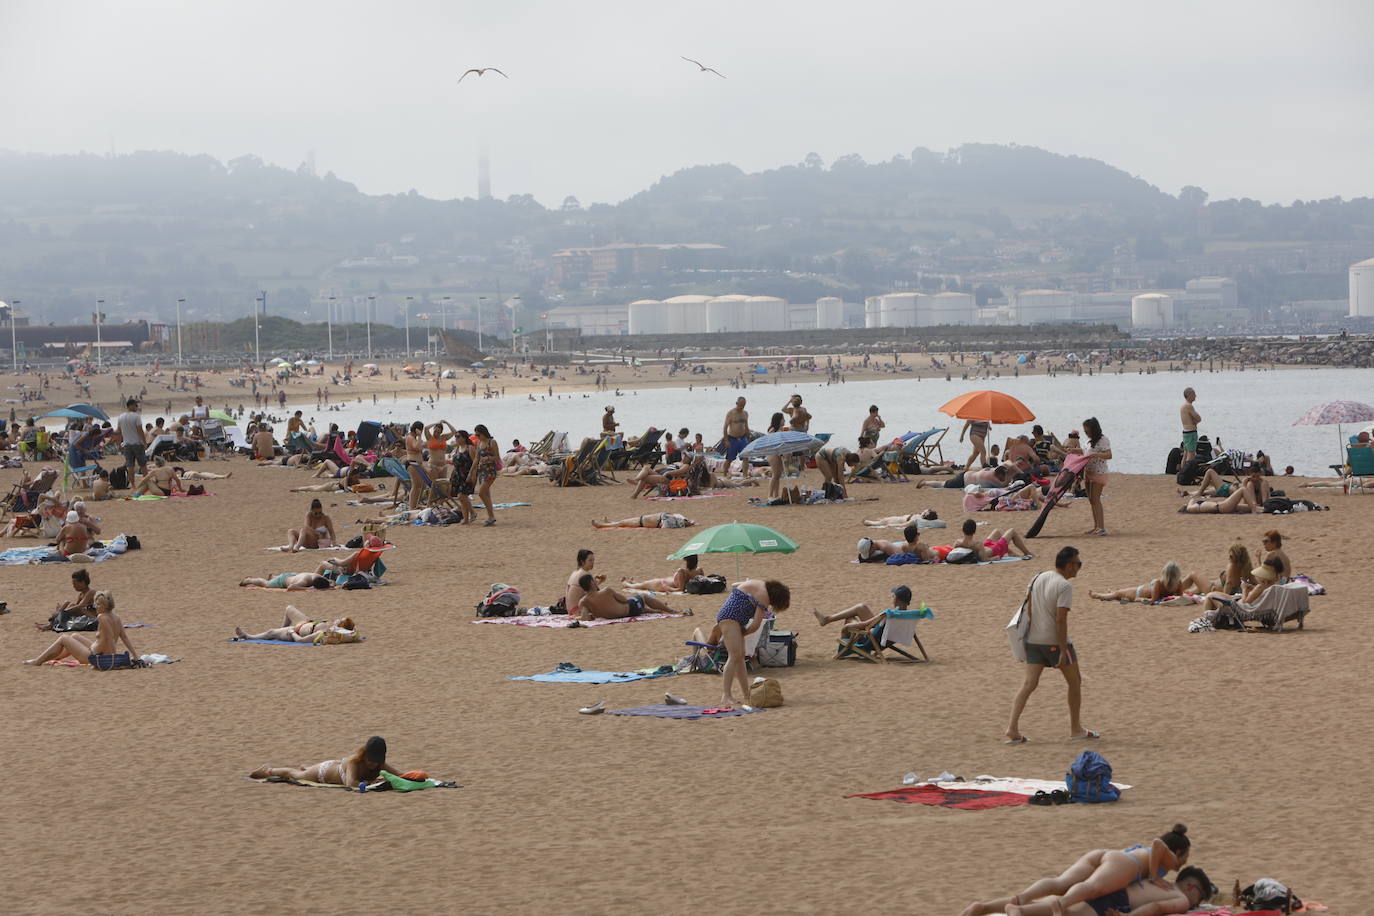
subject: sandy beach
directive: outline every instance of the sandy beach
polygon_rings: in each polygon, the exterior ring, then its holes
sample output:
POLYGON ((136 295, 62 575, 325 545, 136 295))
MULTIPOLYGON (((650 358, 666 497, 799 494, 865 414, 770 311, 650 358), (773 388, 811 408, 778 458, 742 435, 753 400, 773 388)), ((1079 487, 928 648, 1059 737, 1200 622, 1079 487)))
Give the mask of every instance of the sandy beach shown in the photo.
MULTIPOLYGON (((1272 875, 1339 915, 1365 912, 1358 886, 1374 850, 1374 824, 1361 811, 1355 779, 1374 745, 1374 705, 1363 675, 1370 652, 1365 499, 1316 490, 1332 511, 1281 516, 1181 516, 1172 478, 1113 475, 1105 493, 1109 538, 1079 537, 1091 524, 1086 500, 1055 511, 1028 562, 975 567, 851 565, 863 519, 935 507, 952 528, 925 536, 938 545, 956 537, 963 494, 894 483, 855 485, 847 505, 752 508, 750 488, 678 503, 631 502, 627 485, 559 490, 541 478, 498 479, 494 497, 533 505, 500 510, 496 527, 391 527, 386 588, 289 594, 236 588, 239 578, 310 569, 319 556, 269 553, 305 515, 307 472, 258 467, 238 457, 197 467, 232 474, 200 498, 93 504, 106 533, 138 534, 144 549, 88 567, 96 587, 113 589, 136 646, 183 661, 129 673, 20 666, 52 639, 32 627, 71 594, 68 564, 0 567, 0 643, 13 785, 4 802, 12 844, 0 863, 0 912, 22 914, 67 911, 174 913, 432 912, 626 914, 649 912, 828 913, 887 910, 954 915, 971 901, 1010 893, 1096 847, 1125 848, 1186 822, 1197 863, 1224 889, 1272 875), (496 581, 520 587, 525 605, 556 601, 580 547, 591 547, 608 579, 669 575, 684 531, 592 531, 590 518, 677 510, 704 526, 738 520, 770 525, 803 544, 795 555, 745 556, 743 572, 786 581, 794 600, 777 625, 800 634, 797 666, 764 670, 781 681, 786 706, 721 722, 577 715, 596 699, 615 709, 660 701, 664 689, 706 706, 719 698, 719 678, 702 674, 602 686, 508 681, 569 661, 588 669, 627 670, 676 662, 695 627, 713 621, 721 596, 673 596, 697 616, 572 630, 474 624, 473 607, 496 581), (1027 583, 1067 543, 1084 552, 1069 627, 1083 660, 1085 723, 1104 736, 1091 744, 1132 788, 1118 804, 966 811, 844 797, 899 787, 905 772, 1059 779, 1087 742, 1069 739, 1062 681, 1049 672, 1021 722, 1030 744, 1007 747, 1001 737, 1021 674, 1002 632, 1027 583), (1296 569, 1326 585, 1301 633, 1187 633, 1197 609, 1094 602, 1087 591, 1148 583, 1170 558, 1210 579, 1237 538, 1254 550, 1265 530, 1278 528, 1296 569), (931 663, 878 665, 832 660, 837 628, 820 628, 810 613, 864 602, 883 608, 896 584, 907 584, 937 615, 919 629, 931 663), (372 795, 248 782, 253 767, 311 763, 348 754, 373 733, 387 737, 393 763, 464 783, 461 790, 372 795), (354 615, 366 643, 311 649, 228 643, 234 629, 278 626, 288 601, 312 616, 354 615), (86 871, 109 877, 113 892, 95 892, 86 871)), ((360 383, 353 395, 433 393, 434 384, 382 377, 360 383)), ((325 508, 347 538, 370 511, 323 493, 325 508)), ((244 392, 205 374, 207 403, 238 405, 244 392)), ((106 406, 137 387, 98 375, 93 399, 106 406)), ((147 380, 149 403, 189 404, 192 392, 166 392, 162 378, 147 380)), ((1027 528, 1034 513, 977 513, 978 521, 1027 528)), ((464 416, 499 418, 500 404, 467 398, 464 416)), ((612 374, 611 387, 660 382, 626 368, 612 374)), ((735 559, 707 555, 702 566, 734 580, 735 559)), ((289 385, 291 401, 311 400, 316 381, 289 385)), ((503 378, 508 394, 549 383, 503 378)), ((65 386, 49 392, 50 406, 75 399, 65 386)), ((5 491, 21 472, 0 471, 5 491)))

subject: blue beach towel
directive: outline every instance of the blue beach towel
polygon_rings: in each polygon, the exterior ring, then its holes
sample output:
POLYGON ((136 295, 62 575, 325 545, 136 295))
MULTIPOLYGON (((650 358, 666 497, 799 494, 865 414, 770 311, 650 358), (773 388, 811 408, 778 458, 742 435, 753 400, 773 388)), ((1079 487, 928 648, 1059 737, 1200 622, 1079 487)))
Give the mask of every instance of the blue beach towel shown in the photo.
POLYGON ((246 643, 266 645, 307 646, 314 646, 318 644, 311 642, 298 642, 282 640, 258 639, 247 639, 234 637, 226 641, 233 643, 246 643))
POLYGON ((571 683, 594 684, 626 683, 646 679, 672 676, 676 673, 670 665, 625 672, 617 672, 581 669, 569 663, 562 663, 549 672, 528 676, 520 676, 510 677, 511 680, 526 680, 550 683, 571 683))

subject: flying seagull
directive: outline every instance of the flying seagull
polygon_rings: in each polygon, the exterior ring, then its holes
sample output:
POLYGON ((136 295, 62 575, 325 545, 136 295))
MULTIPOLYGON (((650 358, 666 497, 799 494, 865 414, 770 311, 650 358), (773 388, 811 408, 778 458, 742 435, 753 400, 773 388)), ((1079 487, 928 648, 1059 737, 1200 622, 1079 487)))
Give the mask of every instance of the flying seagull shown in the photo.
POLYGON ((504 72, 494 67, 487 67, 483 68, 474 68, 466 70, 460 77, 457 83, 461 83, 466 76, 474 73, 481 77, 487 72, 495 72, 501 75, 505 78, 510 78, 504 72))
POLYGON ((712 73, 722 78, 726 78, 718 70, 708 67, 696 60, 684 57, 681 58, 698 66, 700 71, 712 73))

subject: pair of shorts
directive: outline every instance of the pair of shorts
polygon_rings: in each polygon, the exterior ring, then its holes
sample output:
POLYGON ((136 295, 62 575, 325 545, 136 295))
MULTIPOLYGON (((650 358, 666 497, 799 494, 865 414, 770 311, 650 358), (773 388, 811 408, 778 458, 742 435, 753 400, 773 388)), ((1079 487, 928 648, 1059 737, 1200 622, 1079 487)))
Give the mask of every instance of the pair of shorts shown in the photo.
POLYGON ((1197 430, 1184 430, 1182 436, 1181 447, 1183 451, 1196 453, 1197 449, 1199 436, 1197 430))
POLYGON ((144 444, 125 444, 121 449, 125 462, 125 467, 131 467, 136 465, 141 471, 146 470, 147 464, 147 458, 144 444))
POLYGON ((1118 889, 1103 896, 1085 901, 1098 916, 1105 916, 1109 910, 1115 910, 1127 914, 1130 910, 1129 897, 1126 889, 1118 889))
POLYGON ((1232 491, 1232 487, 1230 483, 1221 483, 1216 490, 1216 496, 1220 498, 1224 498, 1230 495, 1232 491))
MULTIPOLYGON (((1061 647, 1057 645, 1049 645, 1026 643, 1026 649, 1027 663, 1049 667, 1058 667, 1061 647)), ((1076 665, 1079 659, 1075 647, 1070 643, 1068 647, 1068 656, 1067 663, 1076 665)))
POLYGON ((726 455, 726 461, 730 462, 736 459, 741 451, 748 445, 749 441, 748 437, 732 437, 727 440, 728 444, 726 455))
POLYGON ((645 603, 643 597, 637 596, 633 596, 628 599, 628 608, 626 617, 637 616, 645 612, 645 603))
POLYGON ((292 575, 289 573, 281 573, 268 580, 266 588, 285 588, 288 578, 292 575))
POLYGON ((990 550, 994 559, 1007 556, 1009 547, 1007 539, 1004 537, 994 540, 984 540, 983 545, 990 550))

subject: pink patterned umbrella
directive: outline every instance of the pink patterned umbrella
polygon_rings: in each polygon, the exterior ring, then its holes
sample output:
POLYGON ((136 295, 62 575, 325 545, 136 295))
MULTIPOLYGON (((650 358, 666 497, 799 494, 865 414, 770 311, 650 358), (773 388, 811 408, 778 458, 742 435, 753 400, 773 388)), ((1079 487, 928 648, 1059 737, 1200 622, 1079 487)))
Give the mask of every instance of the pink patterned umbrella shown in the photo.
POLYGON ((1317 405, 1309 410, 1292 425, 1324 425, 1354 423, 1374 421, 1374 408, 1366 403, 1344 400, 1336 400, 1317 405))

